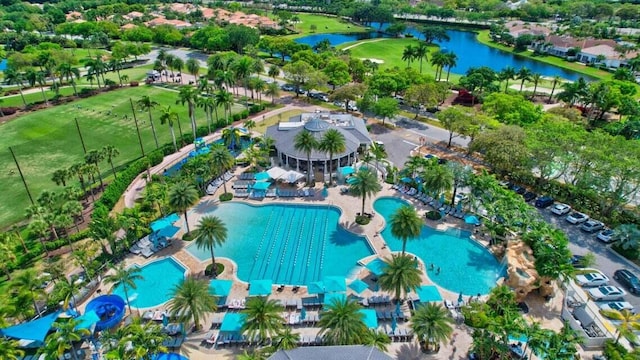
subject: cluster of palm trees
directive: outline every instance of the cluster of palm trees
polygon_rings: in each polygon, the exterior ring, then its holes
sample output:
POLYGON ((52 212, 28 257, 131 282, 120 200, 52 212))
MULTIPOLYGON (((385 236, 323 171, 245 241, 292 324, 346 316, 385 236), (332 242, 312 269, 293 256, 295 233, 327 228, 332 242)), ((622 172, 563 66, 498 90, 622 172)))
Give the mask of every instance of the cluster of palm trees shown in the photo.
POLYGON ((86 193, 88 186, 91 191, 92 196, 95 196, 91 185, 95 183, 95 177, 97 176, 100 183, 100 188, 104 187, 104 183, 100 166, 104 160, 110 165, 113 176, 117 179, 117 173, 113 162, 116 157, 120 155, 119 149, 112 145, 107 145, 102 148, 90 150, 84 154, 84 162, 74 164, 66 169, 59 169, 54 171, 51 179, 55 184, 66 188, 70 180, 75 177, 78 179, 83 192, 86 193))
POLYGON ((433 53, 430 62, 432 65, 436 67, 436 77, 439 82, 442 78, 442 71, 446 66, 447 70, 446 80, 448 83, 451 69, 457 65, 457 55, 450 51, 442 51, 440 50, 433 53))
MULTIPOLYGON (((506 66, 502 71, 498 72, 497 77, 500 82, 505 81, 505 88, 504 92, 507 93, 509 86, 509 80, 520 80, 520 87, 519 92, 522 93, 524 84, 526 82, 533 82, 534 86, 533 92, 532 96, 535 96, 539 82, 542 80, 542 75, 538 73, 535 73, 526 67, 522 67, 518 70, 510 66, 506 66)), ((550 99, 551 99, 555 90, 556 85, 561 81, 561 77, 555 76, 553 82, 553 89, 551 93, 550 99)))
POLYGON ((411 63, 416 60, 418 60, 420 64, 420 73, 422 73, 422 66, 423 60, 428 60, 428 46, 424 43, 420 43, 418 46, 408 45, 404 48, 402 56, 402 60, 407 62, 407 67, 411 67, 411 63))
POLYGON ((338 129, 329 129, 323 133, 321 138, 316 137, 314 133, 305 129, 297 134, 294 140, 294 148, 305 153, 307 157, 307 183, 311 185, 311 176, 312 170, 311 155, 313 151, 321 151, 329 154, 329 183, 332 184, 333 172, 333 156, 341 153, 346 150, 346 141, 344 136, 338 129))

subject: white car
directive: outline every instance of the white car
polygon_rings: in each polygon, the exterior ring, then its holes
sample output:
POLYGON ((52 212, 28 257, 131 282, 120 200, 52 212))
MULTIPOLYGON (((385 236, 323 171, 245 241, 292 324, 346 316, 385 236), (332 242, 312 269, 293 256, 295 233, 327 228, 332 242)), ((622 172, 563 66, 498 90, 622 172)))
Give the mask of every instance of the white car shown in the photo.
POLYGON ((556 215, 563 215, 568 213, 571 211, 571 207, 568 205, 561 203, 555 203, 551 208, 551 212, 556 215))
POLYGON ((600 231, 597 236, 597 239, 603 242, 608 243, 615 241, 614 235, 615 233, 613 229, 607 229, 600 231))
POLYGON ((618 301, 614 302, 609 302, 599 305, 600 309, 608 311, 613 310, 619 311, 626 310, 633 312, 634 308, 629 302, 623 302, 618 301))
POLYGON ((603 286, 595 288, 588 290, 589 296, 595 301, 613 301, 622 300, 626 293, 624 290, 614 286, 603 286))
POLYGON ((584 274, 580 274, 575 277, 577 283, 581 286, 591 287, 607 285, 609 283, 609 279, 607 276, 596 270, 592 270, 592 271, 584 274))
POLYGON ((572 224, 578 224, 583 223, 589 220, 589 216, 585 214, 578 212, 574 212, 567 216, 566 221, 572 224))
POLYGON ((591 219, 581 224, 580 229, 584 231, 589 233, 593 233, 600 230, 604 228, 604 223, 601 222, 593 219, 591 219))

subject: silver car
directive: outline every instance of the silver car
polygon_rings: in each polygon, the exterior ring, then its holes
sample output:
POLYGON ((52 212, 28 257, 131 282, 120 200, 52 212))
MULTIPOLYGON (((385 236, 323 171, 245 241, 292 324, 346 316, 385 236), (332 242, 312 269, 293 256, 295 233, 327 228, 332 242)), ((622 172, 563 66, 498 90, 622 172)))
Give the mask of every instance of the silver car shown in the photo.
POLYGON ((595 288, 588 290, 589 296, 595 301, 613 301, 620 300, 627 294, 623 289, 613 286, 603 286, 595 288))
POLYGON ((551 212, 556 215, 560 216, 568 213, 571 211, 571 207, 569 205, 561 203, 555 203, 551 208, 551 212))
POLYGON ((605 275, 593 269, 592 272, 576 275, 575 279, 580 286, 591 287, 607 285, 609 282, 609 278, 605 275))
POLYGON ((593 233, 600 230, 604 228, 604 224, 602 222, 592 219, 591 219, 581 224, 580 229, 584 231, 589 233, 593 233))
POLYGON ((627 310, 633 312, 634 308, 629 302, 626 302, 617 301, 613 302, 610 302, 604 303, 600 305, 599 306, 601 310, 610 311, 612 310, 617 311, 627 310))
POLYGON ((589 220, 589 216, 585 214, 578 212, 573 212, 567 216, 566 221, 572 224, 579 224, 585 222, 589 220))
POLYGON ((600 231, 597 236, 597 239, 603 242, 608 243, 615 241, 614 235, 615 233, 613 229, 607 229, 600 231))

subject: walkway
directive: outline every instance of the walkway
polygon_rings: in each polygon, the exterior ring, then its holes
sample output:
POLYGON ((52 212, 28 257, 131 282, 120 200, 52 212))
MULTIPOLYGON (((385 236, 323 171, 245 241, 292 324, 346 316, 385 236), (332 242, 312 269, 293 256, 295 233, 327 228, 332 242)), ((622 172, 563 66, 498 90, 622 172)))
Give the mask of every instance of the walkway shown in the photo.
POLYGON ((378 39, 363 41, 361 41, 355 44, 350 45, 342 49, 343 50, 348 50, 364 44, 372 43, 381 41, 385 40, 389 40, 384 38, 380 38, 378 39))

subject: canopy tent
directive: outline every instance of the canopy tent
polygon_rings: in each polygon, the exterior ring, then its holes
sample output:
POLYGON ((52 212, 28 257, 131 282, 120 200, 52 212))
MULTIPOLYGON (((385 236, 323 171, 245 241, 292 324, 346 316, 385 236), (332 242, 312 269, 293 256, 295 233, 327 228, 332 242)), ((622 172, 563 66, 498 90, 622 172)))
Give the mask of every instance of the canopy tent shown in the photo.
POLYGON ((271 177, 268 172, 259 172, 254 175, 254 179, 257 181, 265 181, 271 178, 271 177))
POLYGON ((266 296, 272 294, 272 284, 273 286, 272 280, 253 280, 249 282, 249 296, 266 296))
POLYGON ((359 294, 368 289, 369 288, 367 284, 363 281, 359 279, 357 279, 355 280, 349 284, 349 288, 359 294))
POLYGON ((0 334, 7 337, 20 340, 29 340, 40 343, 36 345, 41 345, 44 341, 53 324, 61 313, 59 311, 47 315, 32 321, 26 322, 2 329, 0 329, 0 334))
POLYGON ((288 171, 280 167, 274 167, 268 170, 267 171, 268 175, 273 179, 278 179, 284 176, 287 172, 288 171))
POLYGON ((151 229, 153 232, 157 232, 165 228, 170 226, 175 222, 179 220, 180 218, 177 213, 173 213, 163 218, 153 221, 150 225, 151 229))
POLYGON ((345 292, 347 289, 346 283, 346 279, 345 277, 335 276, 329 276, 324 278, 323 282, 325 286, 325 290, 328 292, 345 292))
POLYGON ((346 180, 346 183, 350 185, 354 184, 358 182, 358 179, 355 177, 351 177, 346 180))
POLYGON ((256 190, 267 190, 270 186, 271 185, 269 182, 265 181, 261 182, 257 182, 251 186, 251 189, 256 190))
POLYGON ((480 225, 481 223, 477 216, 473 215, 466 215, 464 219, 465 223, 470 224, 476 225, 480 225))
POLYGON ((177 353, 160 353, 151 358, 153 359, 151 360, 188 360, 190 359, 177 353))
POLYGON ((176 225, 170 225, 158 231, 156 235, 157 237, 161 237, 172 238, 177 233, 180 231, 180 227, 174 226, 176 225))
POLYGON ((210 281, 209 290, 210 295, 222 296, 228 296, 231 290, 233 284, 232 280, 215 279, 210 281))
POLYGON ((442 301, 442 298, 436 286, 430 285, 426 285, 428 286, 422 286, 418 288, 417 292, 420 302, 429 302, 442 301))
POLYGON ((374 275, 379 276, 384 273, 384 269, 385 269, 387 265, 382 259, 378 258, 377 258, 367 264, 366 267, 369 271, 371 271, 374 275))
POLYGON ((331 305, 334 301, 345 301, 346 297, 346 295, 342 293, 329 293, 324 295, 324 299, 323 304, 326 305, 331 305))
POLYGON ((246 318, 246 314, 236 313, 231 313, 227 312, 224 317, 220 329, 221 332, 228 332, 239 333, 241 330, 246 318))
POLYGON ((294 183, 299 180, 303 178, 304 178, 305 175, 301 173, 294 170, 290 170, 282 177, 285 179, 290 183, 294 183))
POLYGON ((360 308, 359 313, 363 314, 364 316, 363 320, 366 326, 371 329, 376 329, 378 326, 376 311, 372 309, 361 309, 360 308))
POLYGON ((86 329, 91 331, 94 325, 99 321, 100 321, 100 318, 94 310, 91 310, 86 312, 81 316, 75 319, 79 322, 78 323, 75 328, 78 329, 86 329))
POLYGON ((345 166, 340 169, 340 173, 344 176, 346 176, 354 173, 355 171, 354 167, 350 166, 345 166))
POLYGON ((308 294, 321 294, 325 293, 325 287, 323 282, 319 281, 318 282, 314 282, 310 283, 307 287, 307 290, 308 294))

